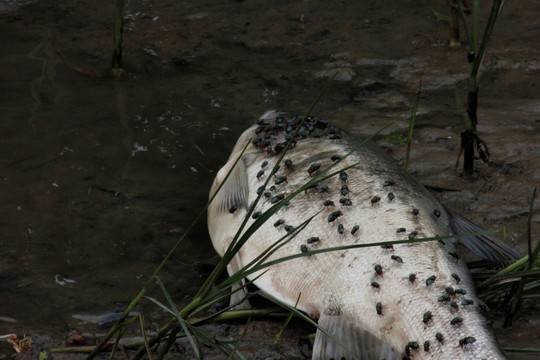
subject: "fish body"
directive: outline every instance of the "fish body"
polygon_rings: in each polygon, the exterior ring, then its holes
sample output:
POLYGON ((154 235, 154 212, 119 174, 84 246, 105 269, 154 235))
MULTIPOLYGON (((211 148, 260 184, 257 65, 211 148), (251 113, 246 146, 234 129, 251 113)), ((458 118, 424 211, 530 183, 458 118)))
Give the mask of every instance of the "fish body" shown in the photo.
MULTIPOLYGON (((210 206, 208 213, 208 227, 216 251, 223 256, 266 179, 257 175, 265 162, 266 176, 272 177, 263 191, 271 193, 268 197, 262 196, 254 211, 264 212, 274 204, 273 199, 282 199, 337 161, 336 174, 294 197, 258 229, 246 242, 229 265, 229 273, 233 273, 250 262, 287 233, 286 226, 296 228, 309 217, 315 216, 303 230, 271 256, 270 260, 307 251, 354 244, 363 244, 448 235, 460 232, 477 232, 479 228, 444 207, 421 185, 372 145, 362 146, 347 156, 357 143, 352 137, 325 121, 315 118, 307 120, 293 146, 286 155, 293 165, 280 167, 276 174, 271 173, 287 140, 302 118, 272 111, 263 115, 256 125, 245 131, 239 139, 227 163, 218 173, 210 193, 214 193, 230 170, 231 174, 210 206), (251 142, 235 167, 234 163, 247 142, 251 142), (287 181, 274 184, 274 178, 286 177, 287 181), (228 211, 234 204, 239 207, 233 214, 228 211)), ((318 329, 313 350, 313 359, 352 359, 351 353, 361 359, 505 359, 484 317, 481 303, 475 293, 472 279, 464 262, 459 257, 454 240, 445 240, 348 249, 305 256, 270 266, 264 274, 256 273, 250 277, 259 288, 280 300, 305 312, 318 321, 320 326, 341 342, 347 351, 318 329)), ((495 262, 519 255, 510 247, 489 236, 462 238, 462 243, 482 256, 495 262)), ((250 217, 248 226, 255 220, 250 217)))

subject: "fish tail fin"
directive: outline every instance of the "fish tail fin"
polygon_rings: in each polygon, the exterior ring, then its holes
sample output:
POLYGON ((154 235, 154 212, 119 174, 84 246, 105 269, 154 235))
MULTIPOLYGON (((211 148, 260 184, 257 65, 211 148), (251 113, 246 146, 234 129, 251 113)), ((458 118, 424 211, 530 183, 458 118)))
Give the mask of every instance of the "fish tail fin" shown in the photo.
POLYGON ((520 254, 512 247, 494 236, 490 234, 485 234, 485 230, 482 229, 454 211, 447 208, 447 210, 450 216, 450 223, 454 234, 471 233, 483 232, 484 234, 468 237, 462 237, 457 239, 457 243, 461 244, 482 258, 489 261, 494 264, 499 266, 503 266, 506 260, 521 258, 520 254))
POLYGON ((336 316, 322 314, 318 323, 331 337, 330 337, 319 329, 317 330, 312 355, 312 360, 345 359, 353 359, 365 360, 374 359, 401 360, 404 355, 391 347, 388 343, 365 330, 361 329, 354 323, 342 315, 336 316), (338 340, 342 345, 335 342, 332 337, 338 340))

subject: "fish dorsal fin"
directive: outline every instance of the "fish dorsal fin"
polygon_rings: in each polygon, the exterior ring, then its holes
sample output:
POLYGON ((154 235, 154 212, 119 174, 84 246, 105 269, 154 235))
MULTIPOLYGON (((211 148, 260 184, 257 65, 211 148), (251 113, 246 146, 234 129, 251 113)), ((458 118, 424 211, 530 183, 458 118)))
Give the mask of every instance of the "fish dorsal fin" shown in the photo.
POLYGON ((348 360, 356 359, 363 360, 380 359, 391 360, 400 360, 403 358, 402 354, 392 348, 389 344, 365 330, 361 329, 356 325, 342 315, 337 316, 331 315, 321 315, 319 321, 319 325, 327 331, 331 335, 343 344, 345 348, 349 350, 348 352, 342 347, 320 330, 317 330, 313 349, 312 360, 328 360, 332 359, 339 360, 345 359, 348 360))
POLYGON ((248 208, 248 181, 246 169, 243 159, 240 159, 232 169, 235 159, 231 159, 218 173, 216 177, 216 189, 226 176, 230 170, 231 173, 215 198, 216 204, 219 210, 224 211, 229 211, 235 204, 239 208, 248 208))
MULTIPOLYGON (((482 258, 500 266, 504 265, 505 260, 520 258, 520 254, 515 249, 494 236, 490 234, 482 234, 477 236, 465 237, 461 237, 457 239, 457 243, 461 244, 482 258)), ((447 208, 446 209, 450 216, 450 223, 454 234, 485 232, 486 231, 469 221, 457 213, 447 208)))

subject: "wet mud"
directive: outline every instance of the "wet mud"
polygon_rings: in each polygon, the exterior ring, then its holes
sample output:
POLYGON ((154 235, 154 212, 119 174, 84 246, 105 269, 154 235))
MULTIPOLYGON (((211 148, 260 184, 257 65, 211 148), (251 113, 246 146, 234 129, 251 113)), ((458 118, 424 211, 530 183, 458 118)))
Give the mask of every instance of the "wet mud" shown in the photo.
MULTIPOLYGON (((465 178, 455 166, 465 117, 468 70, 465 39, 460 47, 448 47, 448 24, 435 18, 432 10, 447 14, 446 4, 426 1, 298 2, 223 1, 173 2, 127 1, 124 13, 123 72, 114 77, 110 70, 113 41, 114 1, 9 1, 0 6, 0 117, 0 334, 12 333, 33 337, 33 354, 41 347, 60 346, 73 331, 86 334, 90 342, 93 335, 103 333, 89 317, 123 310, 205 204, 214 175, 227 158, 238 136, 268 108, 307 112, 330 76, 339 73, 317 105, 314 113, 353 133, 368 135, 390 124, 376 140, 397 159, 405 159, 405 138, 413 99, 421 79, 422 87, 409 169, 422 183, 440 191, 434 192, 441 202, 513 244, 523 255, 526 251, 527 211, 532 190, 540 182, 540 92, 539 88, 540 4, 534 0, 507 3, 501 14, 488 48, 479 87, 479 136, 489 145, 491 165, 477 161, 473 179, 465 178)), ((195 294, 210 266, 218 261, 202 220, 159 275, 179 307, 195 294)), ((264 320, 249 324, 247 339, 270 339, 263 343, 247 342, 243 348, 252 359, 307 358, 310 354, 303 337, 313 330, 294 322, 278 345, 271 343, 284 321, 264 320)), ((538 303, 528 300, 510 329, 502 329, 503 313, 492 313, 499 343, 510 348, 540 345, 538 303)), ((149 331, 162 327, 168 316, 147 300, 135 310, 144 315, 149 331)), ((234 338, 245 329, 245 324, 209 325, 215 331, 234 338)), ((536 204, 532 219, 533 240, 540 234, 540 213, 536 204)), ((10 357, 14 352, 10 344, 0 341, 0 353, 10 357)), ((484 26, 490 5, 482 3, 480 29, 484 26)), ((191 357, 187 342, 176 347, 185 359, 191 357)), ((219 354, 207 349, 207 359, 221 359, 219 354)), ((509 359, 527 359, 532 357, 507 353, 509 359)), ((161 297, 159 289, 152 289, 149 296, 161 297)), ((56 359, 77 357, 55 354, 56 359)))

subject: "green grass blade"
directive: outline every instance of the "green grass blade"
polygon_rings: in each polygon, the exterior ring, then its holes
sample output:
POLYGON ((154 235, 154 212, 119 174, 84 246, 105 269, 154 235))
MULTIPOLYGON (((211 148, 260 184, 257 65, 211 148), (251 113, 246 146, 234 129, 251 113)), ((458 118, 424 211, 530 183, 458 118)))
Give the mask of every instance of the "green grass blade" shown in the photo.
POLYGON ((445 240, 456 239, 462 237, 470 237, 485 233, 473 233, 432 237, 424 238, 401 240, 397 240, 385 241, 362 244, 343 245, 343 246, 312 250, 305 252, 291 255, 262 264, 260 268, 256 268, 255 272, 270 266, 294 259, 306 256, 310 256, 323 253, 352 249, 385 245, 391 245, 407 244, 445 240))
POLYGON ((409 122, 409 126, 407 140, 406 160, 405 163, 405 171, 408 171, 410 158, 410 153, 413 133, 416 115, 417 113, 417 109, 419 101, 421 89, 421 81, 420 79, 418 89, 416 92, 414 99, 409 122))
POLYGON ((170 308, 167 308, 166 306, 155 299, 148 298, 153 302, 160 307, 166 311, 172 314, 177 320, 182 328, 188 339, 191 345, 193 350, 198 358, 200 358, 200 351, 189 329, 190 325, 183 319, 169 294, 160 279, 156 277, 156 282, 161 289, 168 303, 170 308))
POLYGON ((239 338, 235 344, 235 345, 227 359, 227 360, 231 360, 235 354, 239 353, 238 349, 240 344, 244 338, 246 336, 249 325, 251 322, 251 317, 249 317, 244 328, 244 330, 241 337, 239 338))
POLYGON ((472 27, 471 34, 470 49, 476 56, 477 42, 478 29, 479 7, 479 0, 473 0, 472 9, 472 27))
POLYGON ((479 291, 489 286, 497 281, 497 278, 517 270, 518 269, 528 262, 529 257, 527 256, 526 256, 521 259, 518 260, 512 264, 498 272, 485 281, 481 283, 476 287, 479 291))
MULTIPOLYGON (((287 313, 283 312, 283 308, 268 308, 266 309, 258 309, 238 310, 234 310, 225 312, 213 318, 212 321, 217 322, 225 322, 243 319, 250 317, 286 317, 287 313)), ((259 294, 258 290, 255 294, 259 294)))
MULTIPOLYGON (((280 331, 277 335, 274 341, 274 344, 277 345, 277 344, 281 338, 282 335, 284 331, 287 327, 291 320, 294 314, 292 311, 291 311, 288 317, 280 331)), ((298 297, 294 306, 295 310, 297 308, 301 295, 301 293, 299 293, 298 297)))
MULTIPOLYGON (((504 4, 505 0, 493 0, 492 6, 488 21, 484 30, 481 42, 477 52, 473 48, 472 51, 476 53, 471 69, 471 75, 469 91, 474 91, 477 87, 479 75, 479 70, 482 63, 489 40, 495 24, 504 4)), ((478 4, 478 0, 473 0, 473 26, 472 34, 474 38, 472 43, 476 44, 476 32, 475 26, 477 26, 474 19, 479 17, 474 15, 474 11, 477 11, 478 4)))
POLYGON ((144 345, 146 349, 149 360, 154 360, 152 354, 148 341, 145 328, 144 317, 140 315, 138 317, 140 321, 139 320, 141 331, 141 333, 143 337, 144 345))
MULTIPOLYGON (((234 293, 241 290, 247 286, 255 281, 267 271, 264 271, 256 277, 251 280, 248 280, 246 284, 239 288, 234 291, 229 290, 234 282, 224 285, 224 283, 219 284, 208 293, 202 302, 200 306, 194 309, 189 313, 189 317, 187 319, 189 323, 194 323, 192 322, 196 320, 193 316, 202 311, 210 307, 216 303, 224 300, 229 297, 234 293)), ((236 303, 230 304, 225 308, 217 312, 198 320, 198 322, 205 321, 217 317, 221 314, 226 312, 240 304, 245 300, 249 299, 252 295, 248 294, 248 297, 236 303)))

